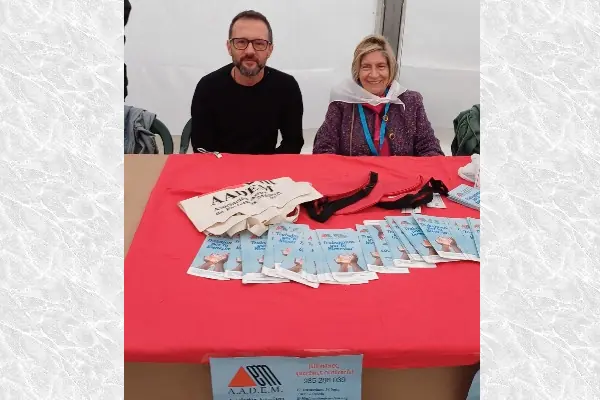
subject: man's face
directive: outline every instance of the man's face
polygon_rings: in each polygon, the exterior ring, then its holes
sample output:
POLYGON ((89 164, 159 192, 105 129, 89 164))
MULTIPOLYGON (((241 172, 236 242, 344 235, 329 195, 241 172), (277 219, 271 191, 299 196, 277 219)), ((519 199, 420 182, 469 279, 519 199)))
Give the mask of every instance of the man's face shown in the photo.
POLYGON ((273 48, 272 44, 268 43, 269 39, 268 30, 267 26, 261 20, 247 19, 242 18, 235 23, 232 30, 231 40, 227 42, 228 51, 232 58, 233 63, 241 72, 243 76, 252 77, 258 75, 265 66, 267 61, 271 54, 273 48), (260 40, 254 46, 252 42, 249 42, 253 40, 260 40))

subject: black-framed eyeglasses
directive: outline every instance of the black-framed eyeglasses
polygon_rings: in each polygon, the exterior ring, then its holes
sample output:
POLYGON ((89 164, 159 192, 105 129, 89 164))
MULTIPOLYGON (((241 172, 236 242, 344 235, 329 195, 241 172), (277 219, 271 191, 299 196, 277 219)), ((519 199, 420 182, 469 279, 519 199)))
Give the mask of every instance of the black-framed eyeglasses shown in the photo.
POLYGON ((244 38, 233 38, 229 40, 233 47, 239 50, 245 50, 251 42, 254 50, 258 51, 262 51, 266 50, 271 43, 270 41, 262 39, 257 39, 251 40, 244 38))

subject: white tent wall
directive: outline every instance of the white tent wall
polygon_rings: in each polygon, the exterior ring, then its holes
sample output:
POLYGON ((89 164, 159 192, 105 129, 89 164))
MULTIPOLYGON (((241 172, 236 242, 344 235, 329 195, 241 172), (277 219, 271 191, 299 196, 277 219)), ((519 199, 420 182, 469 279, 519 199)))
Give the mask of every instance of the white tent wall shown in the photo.
POLYGON ((480 91, 479 54, 480 38, 479 15, 479 0, 456 0, 451 2, 443 0, 406 0, 404 15, 404 28, 400 58, 401 62, 400 81, 406 87, 419 92, 423 95, 426 110, 437 136, 441 141, 446 154, 450 156, 449 145, 454 135, 453 120, 461 112, 479 103, 480 91))
POLYGON ((264 14, 271 22, 274 38, 274 50, 268 65, 294 75, 301 88, 305 108, 303 126, 308 131, 304 152, 312 149, 313 132, 321 125, 328 105, 329 91, 333 84, 348 76, 354 48, 363 37, 376 31, 379 0, 306 0, 300 1, 254 0, 204 0, 200 1, 180 0, 132 0, 132 11, 126 30, 125 60, 127 64, 129 83, 126 104, 144 108, 155 113, 168 127, 173 135, 179 135, 190 116, 191 99, 200 77, 232 61, 225 48, 230 21, 240 11, 254 9, 264 14))

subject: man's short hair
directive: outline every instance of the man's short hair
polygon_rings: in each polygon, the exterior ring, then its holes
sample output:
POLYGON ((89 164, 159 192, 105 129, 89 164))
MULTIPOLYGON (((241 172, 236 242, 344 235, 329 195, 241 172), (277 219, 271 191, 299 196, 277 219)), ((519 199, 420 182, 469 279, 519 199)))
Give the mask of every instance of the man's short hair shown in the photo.
POLYGON ((268 20, 262 13, 252 10, 248 10, 238 13, 232 20, 229 29, 229 39, 233 38, 232 37, 232 33, 233 27, 236 22, 241 19, 252 19, 261 21, 267 26, 268 32, 268 38, 269 42, 273 43, 273 36, 271 26, 268 20))

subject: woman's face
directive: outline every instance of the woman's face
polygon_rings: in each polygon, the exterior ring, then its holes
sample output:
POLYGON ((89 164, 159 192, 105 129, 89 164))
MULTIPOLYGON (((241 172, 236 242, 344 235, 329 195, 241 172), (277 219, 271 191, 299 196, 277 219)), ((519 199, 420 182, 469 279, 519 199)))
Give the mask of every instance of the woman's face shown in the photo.
POLYGON ((379 96, 383 96, 388 84, 390 72, 388 63, 386 58, 381 51, 375 51, 365 55, 361 61, 359 73, 359 80, 363 88, 375 95, 379 96))

